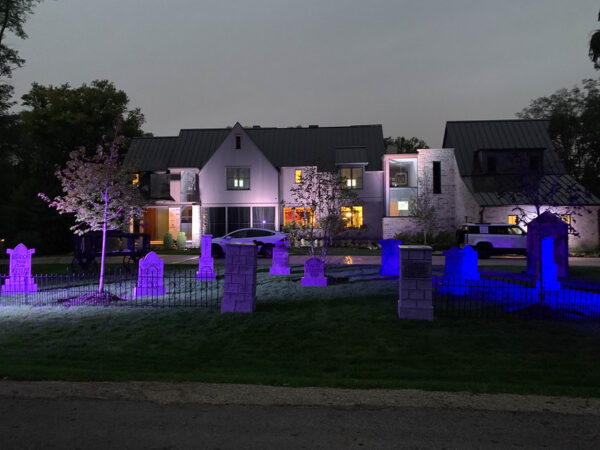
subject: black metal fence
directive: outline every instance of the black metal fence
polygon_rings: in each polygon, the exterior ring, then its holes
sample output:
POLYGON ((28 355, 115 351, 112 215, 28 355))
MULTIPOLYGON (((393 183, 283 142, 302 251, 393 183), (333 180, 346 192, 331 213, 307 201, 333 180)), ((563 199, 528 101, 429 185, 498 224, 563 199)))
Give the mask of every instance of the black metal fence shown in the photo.
POLYGON ((140 281, 137 274, 131 274, 124 270, 116 270, 105 273, 102 293, 98 293, 99 281, 99 274, 55 274, 33 275, 35 288, 29 287, 23 283, 15 285, 9 281, 7 286, 8 275, 0 275, 2 290, 0 297, 0 306, 100 306, 159 307, 198 307, 210 310, 219 310, 223 290, 222 285, 224 276, 215 271, 215 277, 211 276, 212 272, 206 271, 198 275, 196 270, 187 270, 165 271, 163 277, 147 277, 140 281))
POLYGON ((600 286, 576 287, 565 285, 542 288, 536 281, 508 278, 450 279, 434 274, 433 281, 433 300, 435 315, 439 317, 474 317, 481 318, 504 317, 513 317, 537 319, 585 319, 600 320, 600 286))

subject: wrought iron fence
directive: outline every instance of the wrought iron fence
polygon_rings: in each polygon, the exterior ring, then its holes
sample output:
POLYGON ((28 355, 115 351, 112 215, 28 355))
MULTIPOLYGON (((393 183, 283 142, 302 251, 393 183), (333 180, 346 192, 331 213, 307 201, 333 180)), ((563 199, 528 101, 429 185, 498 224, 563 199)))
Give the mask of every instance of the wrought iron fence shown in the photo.
MULTIPOLYGON (((166 270, 162 278, 147 276, 141 281, 136 273, 130 273, 124 270, 116 270, 105 273, 102 293, 98 292, 99 274, 54 274, 32 275, 36 288, 26 287, 24 282, 19 290, 19 283, 11 283, 11 289, 2 289, 0 297, 0 306, 63 306, 67 307, 84 305, 144 307, 198 307, 210 310, 219 310, 222 294, 223 275, 215 271, 215 277, 211 276, 212 272, 202 272, 199 276, 196 270, 166 270)), ((3 287, 7 285, 8 275, 1 274, 0 283, 3 287)))
POLYGON ((589 286, 582 288, 568 285, 554 286, 550 289, 540 286, 539 282, 520 279, 505 278, 457 279, 445 278, 434 274, 433 283, 433 300, 435 315, 441 317, 514 317, 538 319, 587 319, 600 320, 600 286, 589 286))

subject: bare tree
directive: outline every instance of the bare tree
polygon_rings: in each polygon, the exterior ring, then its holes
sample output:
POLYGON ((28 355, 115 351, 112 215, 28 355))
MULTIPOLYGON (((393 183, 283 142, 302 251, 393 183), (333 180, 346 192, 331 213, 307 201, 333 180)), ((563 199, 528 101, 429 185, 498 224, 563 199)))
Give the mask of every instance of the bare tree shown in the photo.
POLYGON ((409 213, 414 218, 416 226, 423 232, 424 240, 424 244, 427 244, 427 236, 433 234, 437 227, 437 212, 434 203, 434 199, 431 180, 431 177, 428 173, 419 178, 418 183, 419 188, 417 195, 411 198, 409 202, 409 213))

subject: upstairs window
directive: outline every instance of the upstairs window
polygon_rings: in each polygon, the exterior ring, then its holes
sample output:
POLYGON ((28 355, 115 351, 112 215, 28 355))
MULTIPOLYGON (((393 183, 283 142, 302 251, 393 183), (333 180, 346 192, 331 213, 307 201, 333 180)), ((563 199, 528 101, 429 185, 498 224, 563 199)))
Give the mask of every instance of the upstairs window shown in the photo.
POLYGON ((343 180, 343 187, 350 189, 363 189, 363 167, 348 167, 340 169, 340 174, 343 180))
POLYGON ((302 182, 302 170, 300 169, 296 169, 295 172, 295 176, 294 174, 295 179, 295 183, 298 184, 302 182))
POLYGON ((170 199, 170 174, 150 174, 150 197, 154 199, 170 199))
POLYGON ((439 161, 433 161, 433 193, 436 194, 441 194, 441 162, 439 161))
POLYGON ((193 202, 198 201, 198 192, 197 175, 192 171, 181 171, 181 179, 180 202, 193 202))
POLYGON ((227 190, 250 190, 250 168, 227 168, 227 190))
POLYGON ((240 135, 236 135, 235 138, 235 149, 241 149, 241 137, 240 135))

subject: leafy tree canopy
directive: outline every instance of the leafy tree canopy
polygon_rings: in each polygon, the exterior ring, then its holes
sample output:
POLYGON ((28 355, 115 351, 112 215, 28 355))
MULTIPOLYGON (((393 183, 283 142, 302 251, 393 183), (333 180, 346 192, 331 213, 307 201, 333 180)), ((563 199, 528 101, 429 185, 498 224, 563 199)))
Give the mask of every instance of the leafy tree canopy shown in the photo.
POLYGON ((422 149, 429 148, 425 141, 419 138, 415 137, 407 138, 401 136, 396 138, 388 137, 384 138, 384 146, 386 150, 386 153, 416 153, 417 149, 422 149))
MULTIPOLYGON (((588 53, 591 60, 594 64, 594 68, 597 70, 600 70, 600 30, 595 30, 592 35, 589 42, 589 48, 588 53)), ((600 21, 600 12, 597 19, 600 21)))
POLYGON ((555 147, 563 162, 566 172, 596 195, 600 195, 600 80, 587 79, 582 81, 582 87, 576 86, 571 89, 561 89, 549 96, 533 100, 528 107, 524 108, 517 116, 521 118, 536 119, 546 119, 550 121, 549 132, 555 147))

